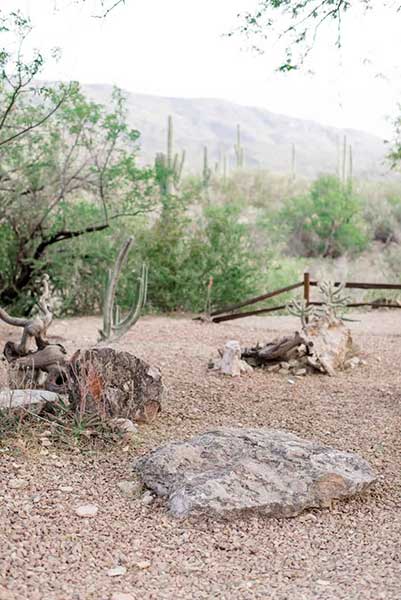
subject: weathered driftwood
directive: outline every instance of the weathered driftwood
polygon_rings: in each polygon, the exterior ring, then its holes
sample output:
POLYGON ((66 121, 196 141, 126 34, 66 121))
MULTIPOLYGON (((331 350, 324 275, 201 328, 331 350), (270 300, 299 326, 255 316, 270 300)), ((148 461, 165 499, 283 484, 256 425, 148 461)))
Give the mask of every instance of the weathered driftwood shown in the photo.
POLYGON ((127 258, 131 246, 134 238, 130 237, 125 241, 120 250, 113 269, 109 271, 103 311, 103 328, 100 332, 100 341, 112 341, 118 339, 123 335, 136 323, 140 316, 141 311, 146 302, 148 279, 148 267, 143 263, 140 277, 138 278, 139 284, 137 301, 132 306, 125 318, 120 319, 120 311, 116 301, 116 293, 118 281, 123 266, 127 258))
POLYGON ((50 297, 49 284, 49 278, 46 274, 43 279, 43 291, 38 303, 41 314, 31 319, 13 317, 7 313, 4 309, 0 308, 0 319, 10 325, 23 328, 23 331, 20 343, 14 347, 19 356, 25 356, 30 352, 32 345, 34 339, 38 350, 43 350, 48 344, 47 335, 47 331, 53 319, 53 315, 48 305, 50 297))
POLYGON ((287 363, 296 371, 307 366, 328 374, 333 377, 338 369, 345 369, 347 360, 352 356, 352 337, 350 331, 341 320, 326 316, 322 316, 305 325, 300 333, 296 332, 292 337, 285 337, 270 343, 243 350, 241 358, 253 366, 260 366, 287 363))
POLYGON ((252 348, 245 348, 240 357, 253 365, 260 366, 269 363, 277 363, 283 361, 287 361, 292 358, 291 354, 294 348, 298 348, 304 344, 303 337, 297 332, 291 337, 287 337, 268 343, 263 346, 258 345, 252 348))
MULTIPOLYGON (((11 317, 5 310, 0 310, 0 317, 11 325, 24 328, 21 343, 7 342, 4 349, 5 358, 9 364, 8 375, 8 387, 16 388, 25 387, 43 387, 49 392, 68 395, 73 409, 80 413, 95 413, 105 417, 122 418, 147 422, 153 421, 161 408, 163 389, 160 372, 130 353, 118 351, 108 347, 97 347, 87 350, 78 350, 69 361, 64 347, 58 344, 49 344, 46 335, 52 320, 52 314, 47 303, 49 299, 49 287, 48 278, 46 275, 43 282, 43 293, 39 301, 41 316, 30 320, 11 317), (37 350, 31 350, 33 338, 36 342, 37 350)), ((114 312, 116 284, 121 267, 132 240, 128 240, 120 252, 114 274, 111 280, 107 303, 107 331, 117 337, 126 331, 137 319, 146 295, 147 270, 143 271, 140 287, 140 300, 124 320, 115 319, 114 312)), ((39 394, 44 390, 36 390, 39 394)))

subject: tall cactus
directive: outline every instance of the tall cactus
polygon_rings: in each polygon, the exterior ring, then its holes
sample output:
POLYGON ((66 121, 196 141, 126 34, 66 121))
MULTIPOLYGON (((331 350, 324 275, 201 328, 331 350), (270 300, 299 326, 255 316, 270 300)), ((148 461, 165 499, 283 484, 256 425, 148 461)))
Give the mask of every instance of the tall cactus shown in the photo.
POLYGON ((241 133, 240 126, 238 123, 237 128, 237 141, 234 147, 236 159, 236 167, 241 169, 244 165, 244 149, 241 144, 241 133))
POLYGON ((223 183, 226 184, 228 175, 229 164, 228 163, 227 156, 224 152, 223 159, 223 183))
POLYGON ((167 153, 156 153, 155 164, 156 178, 158 182, 161 196, 164 198, 174 194, 179 188, 185 161, 185 151, 182 151, 181 156, 177 153, 173 155, 173 120, 171 115, 168 116, 167 137, 167 153))
POLYGON ((343 140, 342 162, 342 169, 341 176, 343 185, 345 185, 346 181, 347 169, 346 161, 347 155, 347 138, 345 134, 343 140))
POLYGON ((295 181, 296 177, 296 148, 294 143, 292 144, 291 153, 291 181, 295 181))
POLYGON ((209 204, 210 199, 209 192, 210 183, 212 175, 212 171, 209 166, 208 157, 208 148, 205 146, 204 148, 203 159, 202 182, 205 198, 209 204))
POLYGON ((142 309, 146 303, 147 296, 148 276, 148 266, 143 263, 140 277, 138 278, 139 284, 137 301, 132 306, 125 318, 120 319, 120 309, 115 299, 118 280, 120 276, 122 268, 126 260, 133 241, 133 237, 129 237, 123 244, 117 256, 113 270, 109 270, 103 312, 103 328, 100 332, 100 341, 112 341, 118 339, 123 335, 138 321, 142 309))
POLYGON ((350 191, 352 191, 353 183, 353 151, 351 143, 349 146, 349 157, 348 163, 349 167, 348 174, 348 186, 350 191))

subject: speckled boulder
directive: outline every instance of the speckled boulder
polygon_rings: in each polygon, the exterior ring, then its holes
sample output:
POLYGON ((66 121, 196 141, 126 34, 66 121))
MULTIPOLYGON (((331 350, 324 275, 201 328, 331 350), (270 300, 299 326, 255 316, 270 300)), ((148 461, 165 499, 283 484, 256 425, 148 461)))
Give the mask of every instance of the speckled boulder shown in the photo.
POLYGON ((224 515, 236 514, 240 511, 258 511, 270 517, 294 517, 307 508, 328 506, 333 499, 344 498, 365 491, 375 480, 375 475, 368 463, 356 454, 340 451, 316 442, 305 440, 284 431, 263 429, 222 428, 207 432, 184 442, 172 442, 136 460, 134 469, 145 485, 159 495, 167 498, 170 510, 176 517, 186 517, 192 513, 203 512, 224 515))

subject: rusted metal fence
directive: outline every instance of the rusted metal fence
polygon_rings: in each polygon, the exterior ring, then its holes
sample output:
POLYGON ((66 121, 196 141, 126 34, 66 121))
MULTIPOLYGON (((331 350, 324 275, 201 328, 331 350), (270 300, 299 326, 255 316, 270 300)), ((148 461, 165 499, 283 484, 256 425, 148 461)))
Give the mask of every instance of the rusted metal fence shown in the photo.
MULTIPOLYGON (((305 272, 303 281, 278 289, 256 297, 245 300, 239 303, 224 307, 213 311, 210 315, 212 321, 217 323, 251 316, 260 315, 282 310, 286 308, 286 304, 266 308, 258 309, 246 312, 240 312, 239 309, 262 302, 285 293, 293 291, 299 288, 303 288, 303 296, 307 305, 321 305, 321 302, 312 301, 311 288, 318 286, 318 281, 312 280, 309 272, 305 272)), ((351 289, 378 290, 401 290, 401 284, 354 282, 346 282, 345 287, 351 289)), ((383 307, 388 308, 401 308, 401 304, 395 303, 381 303, 376 301, 374 302, 356 302, 347 304, 348 308, 370 307, 379 308, 383 307)), ((336 287, 342 284, 339 282, 335 282, 336 287)))

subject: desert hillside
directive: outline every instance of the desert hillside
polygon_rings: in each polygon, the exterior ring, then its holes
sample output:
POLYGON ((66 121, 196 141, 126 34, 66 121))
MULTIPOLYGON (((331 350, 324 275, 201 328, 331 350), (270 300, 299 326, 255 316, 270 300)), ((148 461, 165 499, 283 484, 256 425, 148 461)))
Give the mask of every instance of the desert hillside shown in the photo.
MULTIPOLYGON (((322 172, 335 172, 338 159, 338 146, 345 134, 353 152, 354 174, 359 177, 378 178, 388 175, 389 167, 385 164, 386 146, 381 139, 368 133, 351 129, 341 130, 314 122, 273 113, 265 109, 243 106, 223 100, 215 99, 161 97, 125 92, 127 98, 130 124, 141 132, 142 156, 145 162, 153 161, 155 153, 164 149, 167 117, 170 113, 174 119, 176 150, 185 149, 187 154, 187 167, 195 171, 201 169, 203 146, 207 145, 212 163, 219 161, 219 156, 226 154, 232 166, 235 160, 234 147, 236 139, 236 125, 241 124, 242 142, 245 152, 245 166, 252 168, 264 168, 277 172, 288 172, 291 167, 292 144, 296 145, 296 174, 313 177, 322 172)), ((83 86, 88 95, 97 102, 108 104, 112 90, 110 85, 95 84, 83 86)))

